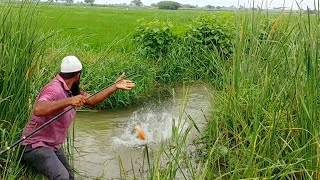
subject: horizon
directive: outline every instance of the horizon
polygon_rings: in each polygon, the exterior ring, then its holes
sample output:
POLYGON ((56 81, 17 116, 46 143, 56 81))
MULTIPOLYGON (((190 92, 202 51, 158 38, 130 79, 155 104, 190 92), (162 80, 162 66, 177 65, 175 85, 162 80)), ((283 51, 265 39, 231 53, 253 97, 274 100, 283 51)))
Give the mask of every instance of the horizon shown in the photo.
MULTIPOLYGON (((307 9, 308 6, 310 9, 314 9, 315 5, 314 4, 315 0, 303 0, 299 2, 297 2, 294 0, 284 0, 280 1, 272 0, 271 1, 265 0, 254 0, 256 1, 248 0, 199 0, 195 2, 194 0, 170 0, 177 2, 181 4, 188 4, 200 7, 204 7, 208 5, 215 6, 221 6, 229 7, 233 6, 238 7, 242 6, 248 8, 257 7, 255 8, 259 7, 263 9, 283 8, 290 9, 307 9)), ((131 2, 131 0, 95 0, 94 4, 105 4, 109 5, 116 4, 121 4, 125 3, 129 5, 131 2)), ((151 4, 160 2, 162 0, 142 0, 140 1, 144 4, 142 5, 150 6, 151 4)), ((79 2, 84 2, 80 0, 78 0, 76 1, 79 2)), ((317 5, 319 0, 316 0, 317 5)))

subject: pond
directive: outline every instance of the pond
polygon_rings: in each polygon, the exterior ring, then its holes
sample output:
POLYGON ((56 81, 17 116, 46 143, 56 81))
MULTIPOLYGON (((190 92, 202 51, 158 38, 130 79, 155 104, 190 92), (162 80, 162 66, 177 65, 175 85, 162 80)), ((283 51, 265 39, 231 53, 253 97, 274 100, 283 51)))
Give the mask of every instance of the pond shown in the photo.
MULTIPOLYGON (((77 179, 121 179, 120 166, 129 174, 142 177, 146 171, 145 160, 143 160, 145 144, 151 149, 151 153, 157 150, 161 143, 171 138, 171 132, 173 124, 177 126, 179 119, 185 118, 186 114, 190 115, 200 129, 205 125, 206 119, 210 114, 213 90, 207 84, 195 84, 197 85, 175 87, 168 90, 170 97, 155 98, 138 106, 120 110, 113 110, 90 112, 79 112, 74 123, 75 134, 74 143, 74 166, 78 172, 77 179), (145 140, 138 139, 135 128, 138 124, 146 136, 145 140)), ((198 134, 193 130, 189 138, 198 134)), ((183 130, 185 126, 180 129, 183 130)))

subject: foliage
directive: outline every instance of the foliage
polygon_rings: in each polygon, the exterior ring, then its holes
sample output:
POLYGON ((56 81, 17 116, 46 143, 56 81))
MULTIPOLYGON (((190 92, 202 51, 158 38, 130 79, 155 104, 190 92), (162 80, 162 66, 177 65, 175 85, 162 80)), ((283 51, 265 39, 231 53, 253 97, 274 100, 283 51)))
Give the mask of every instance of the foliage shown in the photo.
POLYGON ((142 0, 134 0, 130 2, 139 7, 143 5, 144 4, 140 1, 142 0))
POLYGON ((196 8, 196 6, 189 4, 181 4, 181 8, 196 8))
POLYGON ((134 38, 134 42, 138 43, 140 46, 140 52, 147 57, 155 58, 164 57, 167 53, 170 46, 173 42, 175 42, 176 37, 174 36, 172 32, 172 28, 173 26, 171 22, 160 22, 159 20, 155 20, 148 23, 145 19, 141 19, 138 21, 139 25, 135 30, 134 38))
POLYGON ((208 49, 202 48, 191 48, 190 44, 180 39, 170 46, 170 50, 167 54, 164 60, 156 62, 158 66, 156 73, 156 81, 161 84, 178 83, 184 81, 204 81, 214 85, 221 75, 219 71, 219 66, 217 63, 220 57, 213 51, 208 51, 208 49))
POLYGON ((169 49, 171 53, 177 49, 183 49, 188 52, 195 54, 203 49, 206 51, 217 51, 215 54, 224 58, 228 58, 233 52, 233 47, 234 27, 232 24, 232 16, 225 15, 221 17, 213 16, 202 16, 197 18, 186 26, 188 28, 178 27, 181 29, 186 29, 185 31, 177 35, 173 35, 173 30, 174 28, 171 23, 161 22, 158 20, 147 22, 141 19, 134 35, 134 41, 139 44, 143 55, 154 58, 164 57, 169 53, 169 49))
POLYGON ((84 0, 85 3, 93 5, 93 4, 95 0, 84 0))
POLYGON ((319 16, 306 20, 302 17, 295 17, 291 15, 284 21, 281 13, 272 24, 269 31, 265 32, 266 36, 261 36, 260 28, 266 23, 262 15, 257 14, 254 18, 248 15, 238 19, 237 32, 232 66, 224 66, 224 72, 221 80, 224 87, 221 92, 218 92, 213 107, 214 120, 209 121, 204 138, 206 147, 200 150, 205 154, 203 161, 208 168, 205 172, 207 179, 241 179, 246 178, 259 179, 263 178, 272 179, 319 179, 319 165, 319 104, 319 87, 318 82, 320 78, 319 73, 319 34, 317 33, 319 16), (226 157, 215 153, 219 147, 224 147, 228 150, 226 157))
MULTIPOLYGON (((33 102, 31 100, 33 93, 32 82, 36 79, 35 74, 39 67, 39 64, 43 57, 45 50, 47 37, 42 34, 41 28, 37 28, 37 22, 38 12, 33 3, 21 2, 18 8, 14 8, 14 5, 10 4, 1 5, 0 10, 0 20, 1 24, 0 31, 0 52, 1 56, 0 61, 0 132, 0 149, 2 150, 21 137, 22 128, 24 127, 29 118, 33 102)), ((21 154, 18 146, 17 148, 8 152, 0 157, 0 179, 19 179, 23 174, 24 170, 20 163, 21 154)))
MULTIPOLYGON (((212 107, 212 115, 208 121, 205 132, 197 145, 197 151, 193 152, 185 141, 187 134, 179 133, 181 139, 173 139, 161 148, 150 162, 149 167, 149 173, 150 179, 178 179, 182 176, 187 179, 319 179, 319 119, 320 113, 319 84, 320 76, 318 72, 320 67, 319 54, 320 39, 318 31, 319 25, 319 17, 311 16, 307 19, 297 16, 289 15, 285 21, 279 15, 265 32, 260 31, 266 22, 261 14, 257 14, 254 18, 250 15, 238 16, 235 25, 236 29, 233 54, 230 58, 233 61, 226 61, 222 58, 214 59, 217 55, 207 56, 202 56, 208 49, 197 53, 198 62, 191 57, 180 58, 189 53, 185 44, 179 42, 179 46, 174 46, 164 61, 159 62, 166 67, 158 75, 164 83, 178 77, 192 77, 191 73, 198 69, 197 63, 209 63, 204 65, 205 69, 215 65, 220 72, 219 79, 223 88, 214 92, 214 103, 212 107), (168 76, 161 76, 162 72, 168 76), (183 76, 189 71, 188 76, 183 76), (182 49, 176 51, 176 47, 182 49), (194 157, 197 163, 193 162, 194 157), (207 61, 202 60, 212 58, 207 61)), ((202 77, 209 75, 201 72, 202 77)))
MULTIPOLYGON (((65 0, 65 2, 70 4, 74 3, 74 0, 65 0)), ((53 1, 54 0, 52 0, 52 1, 53 1)))
POLYGON ((185 40, 191 43, 191 48, 199 47, 200 46, 208 49, 209 50, 217 50, 221 56, 226 57, 230 56, 233 51, 233 40, 234 26, 229 22, 233 22, 231 17, 227 17, 227 19, 220 18, 215 16, 202 16, 197 18, 192 22, 188 26, 185 36, 185 40))
POLYGON ((116 109, 126 107, 133 104, 138 103, 141 99, 150 95, 154 90, 154 85, 155 77, 151 75, 154 73, 152 68, 146 63, 140 63, 143 61, 138 57, 128 56, 128 54, 119 55, 109 58, 105 58, 105 54, 96 55, 96 59, 91 60, 82 58, 84 63, 84 72, 81 78, 81 86, 82 90, 90 94, 92 94, 105 87, 111 84, 124 72, 126 73, 126 78, 127 78, 135 82, 137 85, 133 90, 129 91, 118 91, 116 92, 102 103, 95 106, 94 109, 99 109, 103 110, 108 109, 116 109))
POLYGON ((159 8, 160 9, 176 10, 181 7, 181 4, 173 1, 161 1, 157 3, 157 5, 159 8))
POLYGON ((206 5, 208 6, 205 6, 205 8, 210 9, 215 9, 215 6, 210 5, 206 5))
MULTIPOLYGON (((124 11, 123 9, 115 8, 97 8, 99 7, 85 8, 82 6, 61 6, 38 4, 39 8, 41 8, 41 12, 39 15, 39 24, 44 25, 44 32, 56 31, 60 32, 55 41, 59 41, 63 42, 63 38, 71 42, 70 46, 70 50, 77 49, 87 52, 93 55, 101 52, 102 51, 125 53, 131 52, 136 50, 136 45, 132 41, 132 32, 137 25, 136 23, 138 19, 144 18, 149 21, 155 19, 159 19, 159 21, 170 21, 180 26, 182 26, 191 21, 192 19, 197 17, 204 12, 198 11, 194 11, 192 14, 187 11, 181 11, 177 12, 171 11, 164 11, 156 9, 150 10, 146 8, 141 8, 124 11)), ((56 45, 52 43, 52 49, 56 49, 62 43, 58 42, 56 45)))
MULTIPOLYGON (((149 172, 152 179, 163 178, 176 179, 178 172, 186 172, 194 179, 318 179, 319 173, 319 97, 319 32, 319 16, 301 16, 287 13, 283 18, 279 16, 271 23, 264 20, 268 14, 236 14, 237 19, 224 21, 216 17, 202 17, 188 25, 187 32, 180 33, 178 37, 174 36, 174 27, 169 23, 153 22, 149 23, 145 21, 140 31, 147 34, 149 39, 158 46, 146 46, 145 56, 154 58, 159 61, 145 61, 145 58, 126 51, 120 55, 105 47, 113 46, 115 37, 119 35, 116 30, 105 30, 110 24, 105 24, 99 29, 92 30, 96 25, 91 23, 91 19, 80 26, 75 26, 84 19, 80 14, 84 12, 80 7, 72 19, 75 27, 86 27, 90 34, 101 34, 93 38, 97 46, 101 44, 112 44, 99 49, 92 50, 89 43, 62 43, 67 38, 62 38, 49 46, 44 46, 42 39, 37 32, 34 16, 23 16, 8 14, 8 9, 3 8, 1 12, 1 41, 0 51, 2 58, 0 62, 0 109, 1 149, 18 138, 32 107, 33 95, 44 83, 43 79, 50 80, 63 56, 70 53, 76 54, 83 62, 85 68, 82 77, 82 88, 91 93, 111 83, 124 70, 128 75, 143 71, 132 79, 139 85, 131 92, 119 91, 102 104, 95 108, 99 109, 124 107, 149 94, 157 87, 153 84, 164 84, 192 80, 203 80, 214 84, 218 88, 214 92, 214 104, 203 136, 200 140, 196 158, 188 153, 193 150, 186 145, 183 134, 175 140, 171 146, 158 152, 167 157, 174 157, 164 167, 159 154, 149 172), (214 39, 202 39, 216 35, 229 38, 235 36, 234 42, 231 41, 233 54, 227 60, 220 54, 227 54, 214 39), (44 62, 39 62, 47 47, 51 51, 44 62), (167 27, 168 31, 160 31, 159 35, 153 31, 159 27, 167 27), (111 41, 98 41, 109 35, 113 37, 111 41), (169 37, 167 45, 156 44, 169 37), (56 49, 55 43, 64 45, 62 49, 56 49), (236 31, 232 32, 234 22, 236 31), (156 34, 157 38, 149 37, 156 34), (152 54, 148 49, 154 49, 152 54), (193 158, 199 161, 193 163, 193 158)), ((1 175, 9 179, 17 179, 25 172, 19 164, 19 152, 11 151, 4 157, 0 157, 1 175)), ((123 17, 138 18, 132 14, 116 10, 103 11, 97 8, 85 10, 104 17, 110 11, 114 14, 121 14, 121 18, 109 23, 113 24, 123 17)), ((189 16, 190 12, 178 12, 174 20, 185 22, 195 16, 189 16)), ((60 31, 68 21, 65 19, 55 24, 49 19, 60 31)), ((144 36, 136 35, 141 50, 145 41, 144 36)), ((157 16, 144 11, 139 11, 140 16, 157 16)), ((133 28, 133 23, 126 26, 123 35, 133 28)), ((163 20, 166 12, 156 11, 163 20)), ((73 12, 71 7, 62 7, 67 11, 73 12)), ((67 29, 64 33, 68 37, 71 33, 67 29)), ((46 13, 55 15, 50 8, 46 13)), ((114 29, 120 29, 120 23, 114 29)), ((30 12, 22 8, 24 13, 30 12)), ((36 179, 32 177, 25 176, 29 179, 36 179)), ((130 44, 128 40, 123 44, 130 44)))

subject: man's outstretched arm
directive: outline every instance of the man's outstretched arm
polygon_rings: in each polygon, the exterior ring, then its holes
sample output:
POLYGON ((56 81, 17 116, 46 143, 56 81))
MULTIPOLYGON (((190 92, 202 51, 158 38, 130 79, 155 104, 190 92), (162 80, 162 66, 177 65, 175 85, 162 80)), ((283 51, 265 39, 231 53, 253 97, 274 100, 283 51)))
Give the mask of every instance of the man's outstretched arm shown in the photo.
MULTIPOLYGON (((88 106, 93 106, 101 102, 107 98, 117 90, 120 89, 127 90, 131 90, 135 85, 135 83, 130 80, 125 80, 124 78, 125 74, 124 73, 117 79, 116 83, 102 91, 93 96, 86 100, 85 104, 90 105, 88 106)), ((88 95, 87 96, 88 98, 88 95)))

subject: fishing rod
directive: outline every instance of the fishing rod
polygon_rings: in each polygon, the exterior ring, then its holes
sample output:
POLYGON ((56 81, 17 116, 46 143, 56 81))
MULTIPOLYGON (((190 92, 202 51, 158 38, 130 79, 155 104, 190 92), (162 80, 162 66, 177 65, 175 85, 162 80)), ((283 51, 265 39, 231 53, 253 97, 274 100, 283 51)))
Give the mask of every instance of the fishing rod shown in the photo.
MULTIPOLYGON (((38 132, 50 125, 50 124, 58 119, 66 113, 75 108, 75 107, 77 107, 72 105, 71 107, 65 110, 57 115, 51 119, 34 130, 28 135, 26 136, 21 137, 21 138, 0 152, 0 156, 5 153, 19 144, 23 141, 27 139, 38 132)), ((87 99, 89 99, 99 93, 115 84, 123 80, 124 79, 120 79, 120 80, 114 82, 98 91, 88 97, 87 99)), ((132 74, 129 76, 127 77, 132 77, 137 74, 132 74)))

